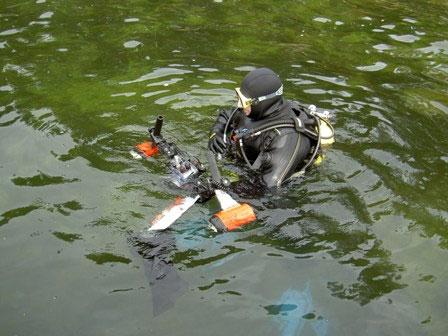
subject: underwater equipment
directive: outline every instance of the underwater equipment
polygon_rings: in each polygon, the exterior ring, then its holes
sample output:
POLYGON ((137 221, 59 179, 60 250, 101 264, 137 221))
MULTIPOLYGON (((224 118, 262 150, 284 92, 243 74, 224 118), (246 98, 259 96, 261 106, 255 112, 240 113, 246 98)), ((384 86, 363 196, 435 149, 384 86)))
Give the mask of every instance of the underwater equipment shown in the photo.
POLYGON ((320 144, 323 145, 329 145, 334 143, 334 136, 335 132, 333 126, 329 123, 330 115, 328 111, 321 112, 317 112, 317 109, 315 105, 309 105, 307 109, 311 112, 309 113, 316 115, 319 119, 319 134, 321 139, 320 144))
MULTIPOLYGON (((190 156, 181 150, 173 143, 169 142, 162 136, 161 131, 163 124, 163 116, 159 115, 156 120, 154 127, 148 129, 150 140, 136 145, 130 152, 133 157, 137 159, 148 159, 156 154, 161 153, 168 159, 168 169, 170 173, 173 184, 184 189, 191 189, 198 181, 199 176, 205 171, 205 166, 197 159, 190 156)), ((154 218, 150 223, 148 231, 164 230, 174 223, 177 219, 197 202, 202 197, 199 195, 183 197, 177 197, 174 203, 170 205, 154 218)))
MULTIPOLYGON (((306 170, 315 160, 322 145, 332 144, 334 141, 334 130, 328 119, 329 115, 327 111, 323 113, 317 112, 316 105, 311 105, 307 107, 298 105, 300 106, 292 107, 296 114, 296 118, 292 119, 276 120, 267 123, 261 126, 250 129, 244 128, 235 130, 232 139, 238 143, 242 156, 249 168, 253 169, 257 169, 256 164, 251 164, 244 149, 244 141, 250 138, 258 136, 262 133, 275 129, 282 128, 294 128, 299 132, 315 140, 316 144, 307 163, 297 172, 291 176, 297 177, 304 174, 306 170), (305 112, 309 119, 304 122, 299 118, 300 111, 305 112)), ((299 136, 294 153, 289 162, 287 169, 285 169, 285 174, 294 159, 300 144, 300 138, 299 136)), ((279 184, 283 182, 283 176, 279 180, 279 184)))
MULTIPOLYGON (((216 159, 214 155, 210 150, 208 153, 208 160, 212 177, 211 179, 202 179, 200 177, 206 170, 204 165, 196 158, 190 156, 182 151, 173 143, 167 141, 161 134, 161 130, 163 123, 163 116, 158 116, 154 127, 148 129, 150 140, 137 145, 130 152, 133 157, 137 159, 147 159, 158 153, 162 154, 168 158, 168 168, 172 177, 172 181, 176 186, 193 193, 193 196, 179 197, 152 220, 147 230, 152 231, 164 230, 171 226, 177 219, 197 202, 203 200, 203 194, 212 196, 212 189, 218 200, 222 210, 213 216, 210 222, 214 231, 231 231, 249 223, 256 219, 255 215, 251 207, 246 204, 240 204, 222 189, 226 189, 230 185, 229 181, 221 176, 217 167, 216 159)), ((205 196, 206 201, 211 197, 205 196)))
POLYGON ((133 157, 137 159, 147 159, 158 153, 161 153, 169 159, 168 169, 170 172, 172 181, 176 186, 181 187, 189 183, 193 183, 205 171, 205 167, 197 158, 193 157, 182 151, 173 143, 168 141, 161 135, 161 131, 163 123, 163 116, 159 115, 156 120, 154 127, 148 129, 150 140, 137 145, 130 152, 133 157))
MULTIPOLYGON (((222 210, 213 215, 209 220, 212 230, 219 232, 232 231, 250 223, 256 220, 256 216, 251 206, 247 204, 241 204, 237 202, 226 192, 220 189, 216 189, 215 193, 222 210)), ((222 178, 217 167, 216 159, 213 152, 209 151, 207 157, 213 181, 214 181, 217 186, 222 185, 227 186, 229 182, 222 178)))

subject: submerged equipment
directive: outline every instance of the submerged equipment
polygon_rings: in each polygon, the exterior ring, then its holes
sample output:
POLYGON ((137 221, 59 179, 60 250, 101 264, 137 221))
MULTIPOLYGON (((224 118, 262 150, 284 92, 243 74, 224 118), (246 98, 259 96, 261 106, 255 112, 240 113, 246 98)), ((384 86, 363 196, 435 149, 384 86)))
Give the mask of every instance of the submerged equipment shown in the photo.
POLYGON ((224 191, 230 184, 228 180, 221 177, 217 166, 216 159, 210 150, 208 156, 211 178, 205 180, 199 177, 206 171, 205 166, 196 158, 190 156, 183 152, 173 143, 167 141, 161 134, 161 130, 163 123, 163 116, 158 116, 154 127, 148 129, 150 140, 137 145, 130 152, 135 159, 149 158, 160 152, 169 159, 168 166, 174 184, 180 188, 195 192, 195 195, 184 197, 177 197, 175 201, 155 217, 150 223, 148 231, 154 231, 167 229, 184 213, 198 201, 202 198, 198 190, 206 191, 211 189, 218 199, 222 210, 212 216, 209 222, 213 230, 217 232, 232 231, 252 222, 256 219, 255 213, 250 205, 246 204, 240 204, 233 199, 229 194, 224 191))
POLYGON ((163 116, 159 115, 156 120, 154 127, 148 129, 150 140, 142 143, 135 146, 135 149, 131 151, 131 155, 135 158, 139 159, 144 158, 148 158, 160 152, 166 156, 169 160, 168 166, 173 182, 176 186, 181 187, 188 183, 192 183, 205 171, 205 167, 197 158, 193 157, 182 151, 173 143, 166 140, 161 134, 161 130, 163 123, 163 116))
MULTIPOLYGON (((252 207, 248 203, 241 204, 237 202, 228 194, 222 190, 216 188, 215 194, 220 204, 222 210, 213 215, 209 220, 212 230, 219 232, 232 231, 250 223, 256 220, 256 216, 252 207)), ((213 181, 218 182, 223 180, 219 172, 214 154, 210 150, 207 157, 213 181)))

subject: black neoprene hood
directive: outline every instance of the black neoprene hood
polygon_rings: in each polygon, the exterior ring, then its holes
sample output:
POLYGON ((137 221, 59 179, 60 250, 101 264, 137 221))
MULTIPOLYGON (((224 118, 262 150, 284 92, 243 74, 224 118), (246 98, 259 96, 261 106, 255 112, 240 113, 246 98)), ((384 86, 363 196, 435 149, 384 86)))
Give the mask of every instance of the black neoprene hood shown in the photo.
MULTIPOLYGON (((241 91, 244 96, 252 98, 256 98, 274 93, 276 91, 283 85, 279 77, 275 72, 268 68, 258 68, 248 73, 244 78, 241 84, 241 91)), ((282 99, 282 96, 277 96, 275 97, 252 105, 250 117, 252 119, 257 120, 262 118, 265 111, 266 111, 275 103, 282 99)))

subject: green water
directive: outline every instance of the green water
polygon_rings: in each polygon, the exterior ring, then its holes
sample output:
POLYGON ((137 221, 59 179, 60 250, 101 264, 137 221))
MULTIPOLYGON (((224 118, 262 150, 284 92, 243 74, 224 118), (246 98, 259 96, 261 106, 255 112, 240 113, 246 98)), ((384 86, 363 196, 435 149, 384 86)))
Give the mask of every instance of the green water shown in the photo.
POLYGON ((181 1, 0 1, 0 270, 0 335, 445 335, 448 329, 447 312, 448 203, 444 194, 448 181, 448 5, 446 1, 181 1), (233 90, 250 68, 267 65, 279 73, 284 82, 286 96, 331 111, 337 133, 336 144, 326 151, 326 161, 281 193, 253 201, 259 220, 244 231, 215 236, 207 228, 207 218, 218 209, 216 202, 196 206, 177 222, 170 234, 176 247, 168 256, 188 290, 175 299, 174 306, 154 317, 155 290, 146 278, 142 258, 134 253, 128 237, 146 228, 148 221, 176 195, 176 190, 168 185, 161 161, 135 162, 128 153, 131 146, 145 138, 146 129, 159 113, 166 117, 165 135, 195 155, 205 158, 206 137, 218 109, 233 104, 233 90))

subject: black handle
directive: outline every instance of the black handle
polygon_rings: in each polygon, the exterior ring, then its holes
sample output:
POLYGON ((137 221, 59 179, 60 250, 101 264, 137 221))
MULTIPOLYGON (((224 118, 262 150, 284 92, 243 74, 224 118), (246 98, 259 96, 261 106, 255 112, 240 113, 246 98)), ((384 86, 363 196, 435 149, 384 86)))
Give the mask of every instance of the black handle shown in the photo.
POLYGON ((215 155, 212 151, 208 151, 207 156, 207 158, 209 165, 211 175, 214 182, 219 183, 221 182, 221 175, 218 169, 215 155))
POLYGON ((153 135, 159 137, 161 134, 161 130, 163 123, 163 116, 161 115, 159 115, 156 120, 155 125, 153 131, 153 135))

